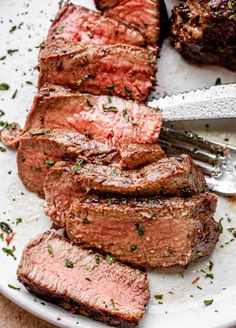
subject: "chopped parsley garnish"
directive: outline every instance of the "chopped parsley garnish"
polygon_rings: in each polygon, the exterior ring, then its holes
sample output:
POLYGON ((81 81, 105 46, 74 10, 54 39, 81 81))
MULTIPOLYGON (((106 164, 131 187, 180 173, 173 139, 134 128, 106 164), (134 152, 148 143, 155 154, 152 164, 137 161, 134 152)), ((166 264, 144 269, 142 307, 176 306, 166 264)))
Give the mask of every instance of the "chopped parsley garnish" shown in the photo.
POLYGON ((213 303, 213 299, 208 299, 210 300, 204 300, 204 304, 207 306, 211 305, 213 303))
POLYGON ((17 49, 8 49, 7 52, 10 56, 11 55, 14 53, 20 51, 17 49))
POLYGON ((219 221, 219 232, 222 233, 223 233, 223 227, 222 222, 223 218, 222 217, 219 221))
POLYGON ((57 28, 55 32, 56 35, 62 34, 64 30, 65 26, 61 26, 57 28))
POLYGON ((18 217, 20 218, 16 218, 16 225, 20 224, 22 222, 22 218, 18 217))
POLYGON ((155 294, 154 297, 156 300, 162 300, 163 298, 163 294, 155 294))
POLYGON ((0 233, 0 238, 3 242, 4 239, 4 237, 3 233, 0 233))
POLYGON ((8 234, 12 233, 13 231, 11 227, 10 227, 8 223, 4 222, 0 222, 0 229, 4 232, 8 234))
POLYGON ((12 97, 13 100, 16 96, 18 91, 18 90, 16 89, 13 94, 12 97))
POLYGON ((106 112, 110 112, 108 111, 114 112, 118 112, 118 109, 114 106, 107 106, 103 105, 102 108, 103 106, 103 111, 106 112))
POLYGON ((95 260, 96 264, 99 264, 100 263, 100 259, 99 255, 96 254, 95 256, 95 260))
POLYGON ((127 110, 123 110, 122 113, 123 116, 126 121, 129 122, 129 116, 127 110))
POLYGON ((212 269, 214 265, 212 261, 209 261, 209 266, 208 267, 209 271, 212 271, 212 269))
POLYGON ((116 262, 116 260, 114 256, 112 255, 107 255, 106 258, 106 262, 110 265, 116 262))
POLYGON ((17 26, 15 24, 14 27, 13 25, 9 31, 10 33, 14 32, 17 28, 17 26))
POLYGON ((135 223, 135 226, 137 230, 139 235, 142 236, 144 235, 144 228, 142 224, 143 223, 135 223))
POLYGON ((208 273, 204 276, 207 278, 214 279, 214 275, 212 273, 208 273))
POLYGON ((2 56, 1 58, 0 56, 0 61, 7 59, 6 58, 6 56, 2 56))
POLYGON ((0 117, 4 116, 5 114, 5 112, 1 110, 0 111, 0 117))
POLYGON ((130 94, 131 92, 131 91, 126 85, 124 88, 126 92, 130 94))
POLYGON ((85 224, 89 224, 90 222, 87 217, 86 217, 82 219, 82 223, 85 224))
POLYGON ((139 248, 135 245, 131 245, 131 252, 136 253, 138 249, 139 248))
POLYGON ((76 165, 72 166, 72 170, 78 172, 76 171, 80 171, 82 167, 83 161, 83 159, 77 158, 76 161, 76 165))
POLYGON ((7 256, 10 256, 14 258, 15 261, 16 259, 16 258, 14 254, 14 253, 16 249, 14 245, 12 249, 8 248, 4 248, 6 247, 2 248, 2 250, 5 254, 6 253, 7 256))
POLYGON ((51 160, 45 160, 45 164, 50 165, 48 166, 53 166, 55 163, 55 161, 51 160))
POLYGON ((8 284, 8 288, 20 291, 21 288, 20 287, 16 287, 10 284, 8 284))
POLYGON ((0 146, 0 152, 6 152, 6 149, 4 147, 0 146))
POLYGON ((140 121, 134 122, 136 121, 132 121, 131 124, 136 125, 138 125, 142 123, 140 121))
POLYGON ((203 252, 199 251, 197 251, 196 254, 198 257, 202 257, 203 256, 203 252))
POLYGON ((53 222, 50 227, 50 229, 55 229, 55 224, 53 222))
POLYGON ((30 81, 26 81, 26 84, 31 85, 32 85, 34 84, 30 81))
POLYGON ((51 255, 53 255, 53 250, 51 245, 49 243, 47 249, 48 247, 48 253, 51 255))
POLYGON ((29 130, 29 133, 34 136, 35 135, 41 135, 50 134, 51 130, 52 129, 48 129, 44 128, 45 129, 33 129, 29 130))
POLYGON ((112 103, 112 98, 110 96, 106 97, 108 98, 108 103, 112 103))
POLYGON ((86 102, 88 107, 92 108, 93 106, 93 105, 87 98, 86 102))
POLYGON ((0 89, 1 91, 6 90, 7 90, 11 87, 6 83, 0 83, 0 89))
POLYGON ((73 262, 68 259, 66 259, 66 267, 71 268, 73 268, 74 264, 73 266, 73 262))
POLYGON ((148 204, 152 205, 156 202, 154 200, 150 199, 148 200, 148 204))

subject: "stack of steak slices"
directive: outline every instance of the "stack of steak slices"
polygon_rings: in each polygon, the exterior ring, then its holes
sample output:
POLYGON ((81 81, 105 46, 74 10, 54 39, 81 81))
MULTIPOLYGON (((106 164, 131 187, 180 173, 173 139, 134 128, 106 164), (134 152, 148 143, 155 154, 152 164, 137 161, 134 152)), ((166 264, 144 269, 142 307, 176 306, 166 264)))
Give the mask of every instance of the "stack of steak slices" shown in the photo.
POLYGON ((145 0, 140 7, 137 1, 97 1, 97 5, 104 11, 103 15, 69 3, 63 7, 52 24, 45 45, 39 54, 39 89, 20 138, 17 159, 19 176, 26 187, 46 199, 45 211, 57 227, 64 228, 69 241, 49 232, 39 236, 26 247, 18 271, 19 280, 31 291, 62 306, 66 302, 79 312, 110 324, 137 324, 143 315, 149 295, 145 273, 116 262, 116 260, 138 267, 160 267, 183 266, 200 257, 209 254, 214 248, 219 236, 218 226, 213 217, 217 200, 215 196, 208 192, 203 174, 188 155, 168 158, 157 143, 162 123, 160 110, 148 106, 143 103, 147 98, 155 81, 157 45, 160 37, 160 10, 159 1, 145 0), (123 293, 122 288, 133 296, 131 301, 111 295, 105 287, 106 283, 123 293), (50 261, 58 288, 46 278, 51 272, 41 264, 50 261), (106 255, 106 262, 103 256, 88 250, 90 248, 106 255), (93 301, 104 289, 103 297, 93 301), (136 11, 143 11, 143 20, 136 11), (87 265, 92 273, 87 277, 87 265), (93 280, 98 281, 102 277, 99 287, 93 280), (65 250, 62 257, 59 249, 65 250), (75 290, 70 290, 70 286, 76 286, 75 290), (37 261, 33 261, 35 256, 39 256, 37 261))

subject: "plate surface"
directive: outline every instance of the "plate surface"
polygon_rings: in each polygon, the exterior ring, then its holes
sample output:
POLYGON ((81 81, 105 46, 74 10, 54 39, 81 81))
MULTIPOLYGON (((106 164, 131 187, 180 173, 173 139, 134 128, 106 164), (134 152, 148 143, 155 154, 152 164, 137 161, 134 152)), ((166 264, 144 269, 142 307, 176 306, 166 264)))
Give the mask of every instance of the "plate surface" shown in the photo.
MULTIPOLYGON (((236 306, 236 280, 235 243, 233 235, 226 229, 236 227, 236 199, 226 199, 220 198, 216 214, 217 221, 223 218, 222 222, 224 229, 219 242, 212 256, 190 266, 185 270, 152 270, 149 274, 151 297, 145 317, 140 324, 140 328, 173 327, 226 327, 236 322, 236 315, 234 310, 236 306), (209 259, 214 263, 212 271, 214 279, 206 278, 203 270, 209 273, 209 259), (153 297, 156 293, 163 294, 163 304, 159 304, 153 297), (206 306, 202 303, 207 299, 214 299, 212 306, 206 306), (197 284, 191 283, 199 276, 197 284)), ((0 83, 8 83, 11 88, 7 91, 0 91, 0 109, 6 113, 0 120, 15 121, 23 124, 27 113, 31 106, 33 97, 36 91, 37 72, 33 69, 37 62, 38 46, 46 34, 51 21, 58 9, 58 2, 42 0, 14 1, 0 1, 0 38, 1 42, 0 57, 7 55, 6 59, 0 61, 0 83)), ((53 305, 41 301, 28 293, 17 281, 16 276, 17 267, 24 245, 37 234, 46 230, 51 226, 49 220, 43 213, 44 202, 31 193, 27 192, 18 178, 14 151, 8 150, 4 153, 0 152, 1 167, 0 174, 0 221, 8 222, 16 232, 10 247, 16 246, 16 260, 2 252, 5 242, 0 240, 0 292, 22 307, 40 317, 62 327, 100 328, 106 326, 81 316, 75 316, 53 305), (20 291, 9 289, 8 284, 21 287, 20 291), (22 218, 22 222, 16 225, 16 218, 22 218)), ((221 78, 222 83, 235 82, 236 78, 235 74, 222 68, 189 65, 170 47, 167 40, 162 49, 159 65, 158 84, 154 96, 176 93, 198 88, 208 87, 214 85, 216 78, 221 78)), ((185 129, 191 129, 211 138, 223 141, 226 137, 231 144, 236 144, 235 120, 222 120, 218 122, 207 122, 211 125, 206 130, 205 126, 206 122, 187 122, 176 125, 185 129)), ((93 8, 93 1, 74 1, 88 7, 93 8)), ((168 1, 170 8, 174 2, 168 1)))

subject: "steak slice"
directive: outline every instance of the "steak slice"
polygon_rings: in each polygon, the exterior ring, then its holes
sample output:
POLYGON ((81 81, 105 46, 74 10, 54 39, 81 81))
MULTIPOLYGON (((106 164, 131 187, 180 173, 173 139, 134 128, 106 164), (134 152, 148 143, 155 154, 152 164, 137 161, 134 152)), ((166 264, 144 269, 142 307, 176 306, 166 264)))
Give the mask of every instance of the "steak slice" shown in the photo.
POLYGON ((143 102, 146 100, 155 82, 156 64, 156 58, 154 52, 142 48, 129 45, 114 45, 108 46, 86 45, 79 43, 59 39, 49 43, 45 47, 41 52, 40 59, 40 67, 39 88, 46 82, 67 86, 82 92, 87 92, 96 95, 100 95, 105 94, 114 95, 143 102))
POLYGON ((213 1, 203 0, 199 1, 187 0, 181 0, 178 6, 174 7, 171 21, 171 39, 174 46, 184 57, 194 62, 206 64, 214 64, 224 66, 231 70, 236 70, 236 5, 234 1, 233 2, 225 0, 213 1))
POLYGON ((51 166, 55 164, 58 161, 71 159, 75 159, 78 157, 83 160, 94 163, 110 163, 117 154, 115 149, 95 141, 90 140, 83 135, 76 132, 63 130, 37 129, 31 129, 20 138, 20 145, 17 156, 18 173, 25 186, 31 191, 38 193, 39 196, 44 197, 43 186, 45 177, 51 166))
POLYGON ((98 9, 102 10, 106 16, 110 17, 125 23, 138 29, 144 36, 149 44, 156 44, 160 34, 160 1, 158 0, 120 0, 95 0, 98 9))
POLYGON ((72 205, 70 214, 66 218, 66 229, 69 239, 77 243, 81 243, 85 247, 92 247, 114 255, 118 259, 129 263, 136 266, 147 267, 160 267, 185 266, 190 262, 201 256, 208 255, 214 248, 219 236, 219 230, 218 225, 212 218, 216 207, 217 199, 214 194, 207 193, 194 196, 190 198, 148 198, 133 199, 121 198, 109 198, 94 196, 85 196, 74 201, 72 205))
POLYGON ((140 46, 145 46, 145 39, 139 31, 133 28, 130 28, 119 22, 108 17, 105 17, 98 13, 83 7, 74 5, 70 3, 65 5, 58 13, 50 28, 47 39, 49 41, 61 38, 68 40, 90 44, 102 45, 121 44, 128 44, 140 46))
POLYGON ((74 313, 79 313, 92 318, 114 326, 121 325, 135 325, 143 317, 146 303, 148 302, 149 295, 147 275, 139 270, 131 268, 117 262, 113 263, 114 258, 110 256, 105 259, 103 256, 90 250, 83 250, 78 246, 70 243, 59 235, 48 231, 38 236, 25 247, 23 253, 18 269, 18 280, 23 283, 28 290, 33 293, 44 299, 52 302, 74 313))
POLYGON ((123 196, 158 195, 172 195, 177 196, 194 194, 205 191, 206 187, 204 176, 188 155, 182 155, 176 158, 173 157, 161 159, 155 163, 146 166, 137 170, 132 170, 124 171, 113 165, 108 166, 91 164, 84 164, 77 172, 74 168, 74 165, 66 163, 59 163, 51 168, 45 180, 44 189, 47 205, 46 212, 56 225, 64 227, 65 222, 65 218, 70 205, 74 199, 79 197, 81 193, 89 192, 94 193, 110 193, 123 196))

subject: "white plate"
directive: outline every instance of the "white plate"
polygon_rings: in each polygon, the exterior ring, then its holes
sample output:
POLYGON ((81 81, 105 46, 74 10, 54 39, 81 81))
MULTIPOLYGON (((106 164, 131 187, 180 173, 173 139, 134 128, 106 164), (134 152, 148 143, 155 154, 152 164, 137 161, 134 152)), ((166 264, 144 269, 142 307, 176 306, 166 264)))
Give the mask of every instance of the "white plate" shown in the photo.
MULTIPOLYGON (((151 297, 145 317, 140 324, 141 328, 172 327, 221 327, 236 323, 236 282, 235 241, 221 248, 220 246, 233 237, 227 228, 236 226, 236 202, 220 199, 215 219, 223 218, 224 231, 214 252, 210 258, 204 259, 192 265, 186 270, 182 270, 184 278, 178 272, 168 271, 153 271, 149 273, 151 297), (214 262, 213 273, 215 279, 204 278, 204 274, 200 269, 206 269, 209 263, 209 259, 214 262), (163 304, 157 304, 153 297, 156 292, 164 295, 163 304), (197 276, 201 277, 198 284, 202 289, 198 289, 192 282, 197 276), (210 307, 203 304, 204 299, 215 299, 210 307), (232 219, 228 222, 226 213, 232 219)), ((10 85, 9 91, 0 91, 0 109, 7 113, 1 120, 16 121, 22 124, 31 105, 36 89, 37 74, 33 68, 37 63, 38 46, 47 32, 50 22, 59 7, 57 1, 36 0, 26 1, 0 0, 0 38, 1 42, 0 57, 4 56, 9 49, 20 49, 11 56, 7 55, 6 61, 0 61, 0 83, 4 82, 10 85), (11 33, 8 32, 15 24, 17 28, 22 21, 22 26, 11 33), (17 88, 16 98, 12 99, 12 95, 17 88), (34 86, 29 85, 25 81, 32 81, 34 86)), ((0 153, 1 162, 0 179, 0 220, 8 222, 16 233, 11 246, 16 245, 16 262, 0 250, 0 292, 22 307, 40 317, 62 327, 79 327, 83 328, 104 327, 104 325, 81 316, 76 316, 48 303, 41 304, 40 300, 31 295, 17 282, 16 275, 17 265, 21 255, 23 246, 34 236, 50 227, 50 222, 43 212, 43 201, 25 190, 18 177, 15 161, 15 152, 9 150, 5 153, 0 153), (9 289, 8 284, 21 287, 20 291, 9 289), (24 221, 18 225, 14 223, 19 216, 24 221)), ((235 73, 230 72, 225 69, 216 67, 200 67, 187 64, 166 42, 163 47, 159 67, 157 94, 182 92, 187 90, 211 86, 219 76, 223 83, 236 81, 235 73)), ((195 130, 222 141, 225 137, 229 137, 231 142, 236 144, 235 120, 225 121, 210 123, 210 132, 205 132, 205 122, 191 122, 191 126, 186 122, 182 127, 195 130)), ((76 3, 92 7, 92 1, 77 1, 76 3)), ((0 241, 1 248, 5 246, 4 242, 0 241)))

